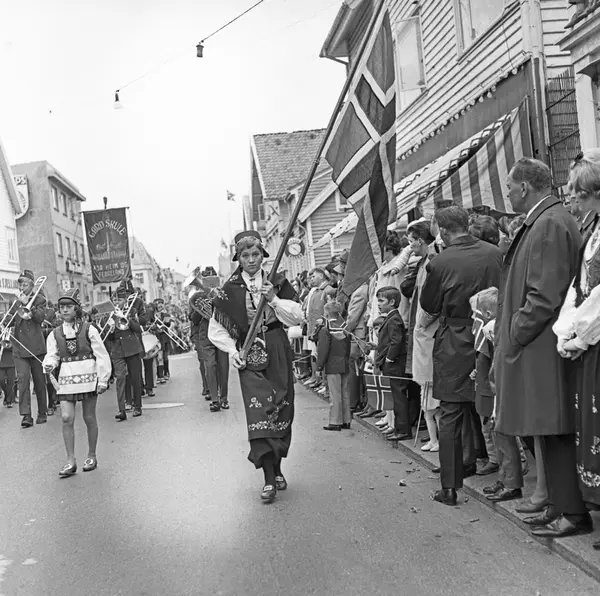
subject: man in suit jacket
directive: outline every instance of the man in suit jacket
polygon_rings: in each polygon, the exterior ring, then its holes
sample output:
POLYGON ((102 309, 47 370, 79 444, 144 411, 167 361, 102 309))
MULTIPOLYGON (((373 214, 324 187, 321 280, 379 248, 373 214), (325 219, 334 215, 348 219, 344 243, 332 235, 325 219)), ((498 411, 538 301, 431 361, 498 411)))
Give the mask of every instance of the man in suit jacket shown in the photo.
POLYGON ((369 287, 368 282, 366 282, 354 291, 351 296, 349 301, 346 324, 346 330, 351 334, 351 347, 349 363, 349 380, 350 404, 351 408, 356 410, 361 401, 361 383, 360 376, 357 372, 361 355, 361 347, 365 351, 368 337, 368 332, 366 324, 366 312, 367 308, 369 287))
POLYGON ((394 404, 394 433, 386 438, 391 441, 412 439, 411 428, 411 409, 407 391, 408 381, 404 379, 405 375, 407 355, 407 338, 406 329, 398 309, 401 299, 401 292, 393 286, 385 286, 377 291, 376 296, 379 312, 386 317, 378 335, 378 343, 375 358, 375 365, 383 375, 391 377, 390 383, 394 404))
POLYGON ((474 407, 475 396, 474 383, 470 376, 476 360, 469 299, 482 290, 499 285, 502 257, 500 250, 494 245, 479 240, 468 233, 468 213, 460 207, 453 206, 437 210, 434 222, 446 247, 444 251, 432 259, 427 266, 428 275, 421 292, 420 304, 430 323, 439 318, 440 325, 435 337, 433 351, 433 396, 440 401, 441 417, 439 423, 441 490, 432 495, 433 500, 449 505, 456 505, 456 489, 462 487, 464 477, 476 473, 475 431, 481 436, 480 422, 474 407), (463 457, 464 441, 466 449, 463 457))
POLYGON ((528 213, 525 221, 511 244, 503 265, 496 330, 495 376, 497 393, 496 430, 506 435, 521 436, 540 436, 544 447, 547 484, 551 507, 541 514, 525 521, 540 527, 533 533, 537 535, 556 537, 591 531, 592 523, 579 490, 576 468, 575 421, 574 401, 567 385, 568 363, 557 353, 557 341, 552 329, 577 268, 581 237, 574 219, 551 193, 551 174, 549 168, 538 160, 522 158, 515 165, 508 176, 509 198, 515 212, 528 213))

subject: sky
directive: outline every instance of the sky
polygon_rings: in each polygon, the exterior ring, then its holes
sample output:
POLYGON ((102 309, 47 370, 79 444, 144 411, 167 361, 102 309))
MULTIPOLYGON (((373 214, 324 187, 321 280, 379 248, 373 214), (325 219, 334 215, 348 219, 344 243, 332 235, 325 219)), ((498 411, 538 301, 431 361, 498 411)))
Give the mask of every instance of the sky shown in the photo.
POLYGON ((0 81, 0 135, 11 163, 47 160, 79 188, 87 199, 84 210, 102 209, 102 197, 107 196, 109 207, 130 206, 130 229, 163 267, 173 267, 185 275, 197 265, 216 265, 221 239, 228 240, 242 225, 241 198, 250 188, 250 135, 325 127, 344 81, 345 69, 341 64, 319 57, 320 49, 343 0, 268 0, 205 43, 203 59, 196 58, 196 43, 253 4, 255 0, 9 0, 0 0, 0 81), (123 109, 113 109, 114 90, 119 89, 123 109), (227 189, 238 197, 235 203, 225 201, 227 189), (149 71, 147 75, 131 85, 126 84, 149 71))

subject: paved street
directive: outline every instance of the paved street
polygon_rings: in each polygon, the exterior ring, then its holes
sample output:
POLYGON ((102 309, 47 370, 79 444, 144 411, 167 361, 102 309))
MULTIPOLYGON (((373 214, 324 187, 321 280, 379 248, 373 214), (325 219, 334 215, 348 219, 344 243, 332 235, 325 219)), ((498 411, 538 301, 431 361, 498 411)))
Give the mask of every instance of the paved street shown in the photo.
MULTIPOLYGON (((99 469, 61 481, 56 474, 65 460, 58 416, 45 425, 21 431, 17 410, 0 409, 2 490, 0 508, 0 596, 167 595, 397 595, 598 595, 600 588, 596 582, 537 543, 507 521, 472 499, 454 510, 431 502, 427 494, 438 484, 425 469, 408 473, 416 467, 406 456, 377 440, 361 427, 339 434, 320 430, 326 419, 326 403, 302 390, 298 397, 293 453, 283 469, 291 486, 273 505, 263 505, 258 499, 263 477, 246 461, 247 443, 237 380, 233 380, 232 410, 211 415, 198 390, 199 375, 195 357, 185 356, 173 360, 173 381, 157 389, 157 396, 144 403, 183 403, 173 408, 145 409, 143 417, 116 424, 114 389, 100 399, 99 469)), ((78 418, 77 451, 80 466, 86 455, 84 424, 78 418)))

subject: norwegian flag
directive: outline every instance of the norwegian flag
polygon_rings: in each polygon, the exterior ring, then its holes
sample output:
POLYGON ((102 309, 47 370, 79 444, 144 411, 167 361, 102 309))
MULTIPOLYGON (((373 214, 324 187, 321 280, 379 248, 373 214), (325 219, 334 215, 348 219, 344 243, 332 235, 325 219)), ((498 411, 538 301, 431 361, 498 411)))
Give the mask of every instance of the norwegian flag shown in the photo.
POLYGON ((486 322, 483 317, 483 314, 478 310, 474 311, 472 332, 474 336, 475 340, 475 349, 477 352, 481 352, 486 342, 486 338, 483 332, 483 327, 485 326, 486 322))
POLYGON ((393 398, 390 381, 390 377, 379 375, 373 375, 365 374, 365 378, 368 402, 371 407, 376 410, 393 410, 393 398))
POLYGON ((397 208, 393 187, 396 153, 396 107, 393 39, 388 12, 383 8, 383 3, 371 34, 361 58, 345 104, 336 122, 334 131, 325 149, 325 157, 333 169, 332 177, 341 194, 355 210, 359 217, 350 253, 343 284, 343 291, 348 296, 359 287, 383 264, 383 250, 388 224, 396 219, 397 208))

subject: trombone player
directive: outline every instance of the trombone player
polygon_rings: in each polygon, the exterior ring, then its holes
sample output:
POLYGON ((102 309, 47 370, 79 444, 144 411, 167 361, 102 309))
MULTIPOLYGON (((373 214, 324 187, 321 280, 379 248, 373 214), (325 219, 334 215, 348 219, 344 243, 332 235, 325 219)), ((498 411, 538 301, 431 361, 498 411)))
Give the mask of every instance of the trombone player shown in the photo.
POLYGON ((12 333, 13 339, 13 354, 18 383, 19 399, 19 412, 22 417, 21 428, 28 428, 33 426, 31 402, 30 382, 33 377, 38 409, 37 424, 47 423, 47 398, 46 379, 41 362, 46 353, 46 344, 42 328, 42 324, 46 317, 46 298, 42 289, 43 282, 35 282, 33 271, 25 269, 18 279, 18 285, 21 293, 13 307, 17 310, 10 325, 15 325, 12 333))

